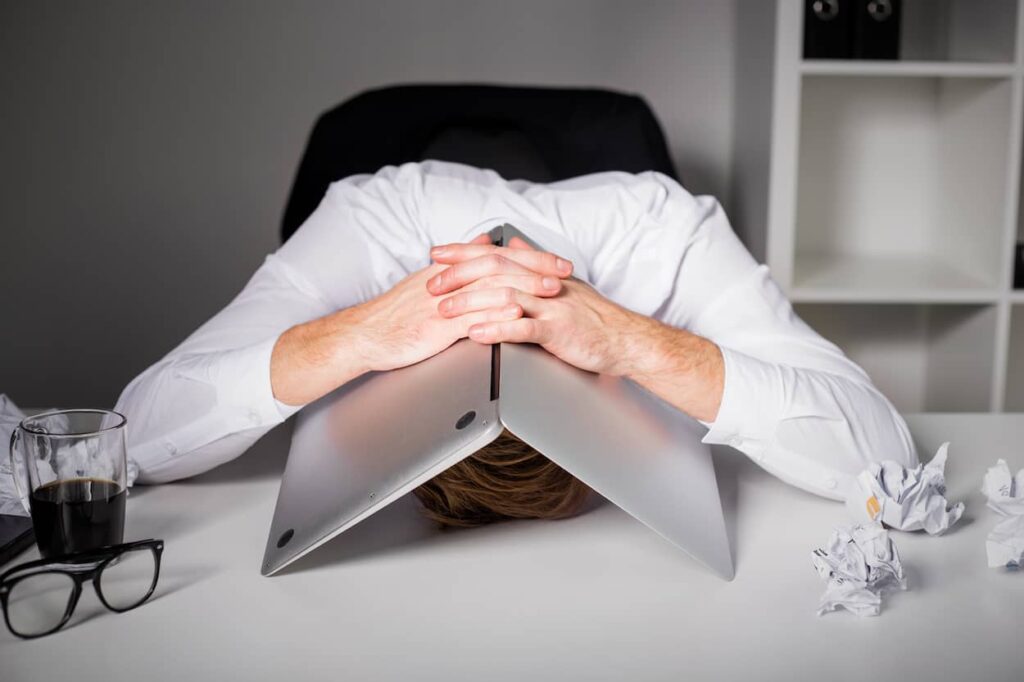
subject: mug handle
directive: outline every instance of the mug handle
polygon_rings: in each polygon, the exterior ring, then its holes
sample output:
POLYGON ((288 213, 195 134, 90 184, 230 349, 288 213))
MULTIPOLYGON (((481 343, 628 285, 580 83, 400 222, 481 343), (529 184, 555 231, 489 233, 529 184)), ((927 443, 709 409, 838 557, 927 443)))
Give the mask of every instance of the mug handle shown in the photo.
POLYGON ((21 485, 19 481, 18 470, 16 455, 16 446, 20 430, 20 426, 16 426, 12 431, 9 448, 9 453, 11 465, 11 475, 14 482, 15 491, 20 502, 27 512, 32 513, 27 498, 21 490, 21 485))

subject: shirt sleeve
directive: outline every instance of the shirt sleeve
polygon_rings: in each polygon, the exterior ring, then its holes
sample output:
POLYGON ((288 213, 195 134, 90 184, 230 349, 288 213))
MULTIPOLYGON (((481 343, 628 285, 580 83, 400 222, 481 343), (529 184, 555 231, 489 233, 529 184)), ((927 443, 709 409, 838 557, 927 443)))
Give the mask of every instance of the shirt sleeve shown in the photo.
POLYGON ((215 316, 177 348, 132 381, 121 394, 116 406, 128 419, 128 451, 139 467, 139 483, 165 482, 206 471, 241 454, 265 432, 288 417, 296 409, 275 401, 270 384, 270 356, 279 334, 308 315, 308 319, 323 315, 327 309, 322 301, 303 292, 290 278, 285 264, 278 258, 270 255, 241 293, 223 310, 215 316))
POLYGON ((202 473, 242 454, 266 432, 302 407, 288 406, 274 399, 270 377, 270 358, 278 337, 289 328, 377 296, 410 272, 426 265, 429 245, 420 225, 417 194, 418 172, 415 167, 389 168, 373 176, 356 176, 333 184, 319 207, 289 241, 267 259, 236 298, 165 357, 137 377, 124 390, 116 406, 128 419, 128 452, 139 467, 139 483, 164 482, 202 473))
POLYGON ((886 458, 913 464, 917 459, 905 423, 859 367, 801 321, 764 267, 757 264, 734 235, 717 201, 691 196, 670 178, 656 174, 607 173, 544 186, 505 182, 493 174, 455 165, 426 163, 387 168, 372 176, 357 176, 333 184, 318 209, 277 253, 270 256, 235 300, 123 391, 117 407, 129 418, 129 453, 139 465, 141 482, 162 482, 200 473, 240 455, 265 432, 298 409, 277 403, 271 391, 269 365, 276 338, 287 328, 378 296, 407 274, 426 265, 431 244, 465 239, 507 217, 532 233, 555 235, 571 248, 580 274, 603 294, 625 306, 710 339, 722 349, 725 365, 725 388, 719 413, 704 441, 733 445, 782 479, 816 493, 839 498, 847 483, 870 461, 886 458))
POLYGON ((712 340, 722 351, 725 368, 724 392, 719 412, 703 441, 710 444, 725 444, 742 451, 768 471, 799 488, 840 500, 855 476, 871 462, 890 458, 910 467, 918 460, 906 423, 861 368, 799 318, 766 267, 757 263, 737 238, 718 202, 709 197, 694 197, 668 177, 654 173, 569 181, 568 192, 557 198, 567 237, 573 238, 588 257, 591 283, 603 294, 625 306, 712 340), (597 214, 602 206, 614 219, 597 214))

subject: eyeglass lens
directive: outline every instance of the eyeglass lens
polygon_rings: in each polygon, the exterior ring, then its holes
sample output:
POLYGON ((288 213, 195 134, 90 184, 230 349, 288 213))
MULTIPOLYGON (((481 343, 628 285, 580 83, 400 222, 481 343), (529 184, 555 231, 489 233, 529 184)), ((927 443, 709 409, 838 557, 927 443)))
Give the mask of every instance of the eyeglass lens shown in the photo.
POLYGON ((110 608, 117 610, 126 610, 139 605, 149 596, 156 579, 156 556, 152 548, 140 548, 125 552, 104 567, 99 577, 98 585, 102 598, 110 608))
POLYGON ((54 572, 38 572, 24 578, 15 584, 8 595, 7 616, 11 629, 24 636, 34 636, 49 632, 60 625, 64 617, 75 590, 75 582, 69 574, 54 572))

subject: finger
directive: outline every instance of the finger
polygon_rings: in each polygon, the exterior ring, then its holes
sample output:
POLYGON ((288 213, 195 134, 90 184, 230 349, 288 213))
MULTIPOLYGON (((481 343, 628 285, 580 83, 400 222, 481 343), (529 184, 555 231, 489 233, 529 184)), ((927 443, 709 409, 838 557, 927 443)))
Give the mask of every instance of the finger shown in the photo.
POLYGON ((482 233, 470 241, 469 244, 493 244, 492 240, 489 233, 482 233))
POLYGON ((512 321, 491 321, 475 324, 469 327, 468 332, 469 338, 480 343, 490 344, 504 342, 544 344, 547 340, 548 332, 548 322, 532 318, 520 318, 512 321))
POLYGON ((427 281, 427 290, 434 295, 444 294, 467 285, 484 277, 502 274, 530 274, 528 269, 498 254, 491 252, 447 267, 436 276, 427 281))
POLYGON ((518 236, 512 238, 509 242, 508 246, 510 249, 519 250, 535 251, 536 249, 529 244, 524 240, 518 236))
POLYGON ((529 295, 537 297, 549 298, 557 295, 564 287, 564 283, 557 278, 535 275, 500 275, 482 278, 460 289, 459 292, 476 291, 490 289, 512 288, 529 295))
POLYGON ((523 308, 517 304, 512 304, 469 313, 447 320, 454 328, 454 332, 461 338, 468 335, 468 330, 475 325, 499 323, 515 320, 521 318, 523 314, 523 308))
POLYGON ((427 287, 428 291, 435 295, 441 295, 463 287, 484 277, 499 275, 529 275, 546 276, 557 280, 558 276, 548 272, 535 270, 524 266, 511 259, 497 253, 492 252, 462 262, 458 262, 452 265, 438 275, 428 280, 427 287))
POLYGON ((519 240, 523 247, 500 247, 488 244, 450 244, 438 246, 431 250, 431 257, 436 263, 455 264, 486 256, 496 255, 516 263, 537 273, 562 277, 571 276, 574 267, 570 261, 550 252, 534 250, 523 241, 519 240))
POLYGON ((527 314, 532 315, 538 314, 543 300, 514 287, 494 287, 472 290, 465 289, 454 295, 443 299, 438 305, 438 312, 444 317, 454 317, 476 311, 516 304, 520 305, 527 314))

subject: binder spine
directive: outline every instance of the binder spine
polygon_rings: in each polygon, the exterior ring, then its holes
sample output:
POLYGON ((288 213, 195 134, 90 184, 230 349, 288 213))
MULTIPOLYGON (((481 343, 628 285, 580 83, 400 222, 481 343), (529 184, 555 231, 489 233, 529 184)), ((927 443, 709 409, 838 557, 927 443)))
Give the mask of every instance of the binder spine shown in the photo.
POLYGON ((858 59, 885 60, 895 60, 899 58, 899 45, 901 13, 901 0, 857 0, 853 20, 853 56, 858 59))
POLYGON ((852 4, 851 0, 805 0, 804 23, 803 36, 804 40, 803 53, 805 59, 848 59, 853 57, 852 4))

